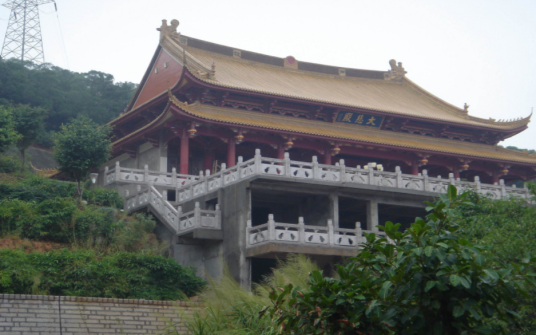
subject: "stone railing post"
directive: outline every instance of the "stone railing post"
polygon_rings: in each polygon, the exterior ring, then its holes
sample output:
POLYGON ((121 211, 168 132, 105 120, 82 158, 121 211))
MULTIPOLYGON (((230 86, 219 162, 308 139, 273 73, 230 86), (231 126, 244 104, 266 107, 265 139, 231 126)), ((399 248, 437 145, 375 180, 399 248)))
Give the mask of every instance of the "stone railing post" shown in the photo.
MULTIPOLYGON (((167 201, 168 197, 168 192, 167 190, 163 190, 162 195, 162 199, 163 201, 167 201)), ((164 205, 163 202, 162 205, 164 205)))
POLYGON ((274 215, 269 213, 268 220, 269 241, 274 241, 276 233, 275 232, 275 226, 274 215))
POLYGON ((334 233, 333 220, 329 219, 328 220, 328 242, 330 246, 334 246, 335 244, 335 237, 334 233))
POLYGON ((304 219, 303 217, 299 217, 298 222, 298 237, 299 235, 298 242, 301 243, 305 243, 305 232, 304 223, 304 219))
POLYGON ((373 163, 369 163, 367 164, 367 168, 369 175, 369 185, 374 185, 375 183, 374 169, 374 165, 373 163))
POLYGON ((320 173, 318 165, 318 157, 313 155, 312 160, 313 179, 315 180, 319 180, 320 178, 320 173))
POLYGON ((505 185, 504 179, 500 179, 499 184, 501 187, 501 198, 506 198, 507 195, 505 185))
POLYGON ((223 187, 226 183, 225 184, 224 172, 226 169, 226 163, 222 163, 221 166, 220 174, 221 182, 221 186, 223 187))
POLYGON ((454 177, 454 174, 453 173, 449 173, 449 176, 450 184, 456 186, 456 181, 454 177))
POLYGON ((340 179, 341 183, 345 183, 346 179, 345 162, 345 160, 344 159, 340 159, 339 163, 340 171, 340 179))
POLYGON ((423 182, 423 190, 425 191, 429 191, 430 187, 429 186, 429 178, 428 173, 426 169, 424 169, 422 170, 423 182))
POLYGON ((529 191, 527 183, 525 181, 524 185, 523 190, 524 188, 525 195, 525 199, 529 200, 531 196, 529 191))
POLYGON ((256 149, 255 152, 254 161, 255 169, 255 173, 260 174, 262 171, 262 158, 260 149, 256 149))
POLYGON ((118 182, 121 180, 120 163, 119 161, 116 161, 115 168, 115 181, 118 182))
POLYGON ((221 230, 221 209, 219 204, 216 204, 215 209, 216 228, 221 230))
POLYGON ((284 163, 285 175, 286 177, 290 177, 292 176, 291 172, 290 163, 290 159, 289 154, 290 153, 286 152, 284 154, 284 163))
POLYGON ((176 187, 178 184, 176 168, 174 166, 172 169, 172 186, 176 187))
POLYGON ((242 168, 241 166, 243 162, 243 157, 241 156, 238 157, 237 166, 236 164, 237 168, 237 180, 241 179, 241 174, 242 168))
POLYGON ((139 201, 139 197, 141 189, 141 185, 137 185, 136 187, 136 191, 135 202, 136 206, 139 206, 140 205, 139 201))
POLYGON ((482 192, 481 191, 481 184, 479 176, 475 176, 474 178, 474 182, 476 186, 476 190, 474 190, 478 193, 482 192))
POLYGON ((144 181, 148 183, 149 181, 149 172, 148 165, 144 165, 144 181))
POLYGON ((201 219, 200 204, 199 202, 195 202, 194 215, 194 220, 196 229, 197 228, 201 227, 201 219))
POLYGON ((127 199, 129 195, 129 191, 127 190, 125 191, 124 206, 124 212, 128 213, 128 201, 127 199))
POLYGON ((397 184, 397 188, 403 188, 403 183, 402 174, 400 166, 396 166, 395 169, 397 184))
POLYGON ((361 243, 362 239, 362 235, 363 235, 361 227, 361 223, 360 222, 356 222, 355 225, 356 226, 355 231, 356 241, 358 244, 361 243))
POLYGON ((182 206, 178 206, 177 211, 177 231, 179 232, 181 229, 180 225, 182 213, 182 206))

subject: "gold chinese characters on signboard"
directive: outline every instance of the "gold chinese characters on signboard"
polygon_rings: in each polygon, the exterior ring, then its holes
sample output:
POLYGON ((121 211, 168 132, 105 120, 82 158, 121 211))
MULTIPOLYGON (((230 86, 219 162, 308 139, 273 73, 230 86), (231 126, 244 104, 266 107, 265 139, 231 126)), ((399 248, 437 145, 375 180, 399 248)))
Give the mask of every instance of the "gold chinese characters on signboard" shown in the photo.
POLYGON ((340 111, 336 117, 335 122, 338 122, 354 124, 366 126, 379 128, 382 124, 383 118, 382 116, 377 116, 359 113, 346 111, 340 111))

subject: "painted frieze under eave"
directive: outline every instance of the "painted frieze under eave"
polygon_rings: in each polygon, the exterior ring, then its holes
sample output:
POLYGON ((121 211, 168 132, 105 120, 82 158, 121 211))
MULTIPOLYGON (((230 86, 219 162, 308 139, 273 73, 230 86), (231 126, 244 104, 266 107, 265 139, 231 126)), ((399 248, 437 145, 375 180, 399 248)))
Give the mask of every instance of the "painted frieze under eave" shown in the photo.
POLYGON ((161 49, 157 59, 150 70, 149 75, 145 81, 141 84, 142 86, 141 90, 132 108, 134 110, 166 92, 167 92, 168 88, 175 86, 180 78, 184 67, 170 55, 165 49, 161 49))

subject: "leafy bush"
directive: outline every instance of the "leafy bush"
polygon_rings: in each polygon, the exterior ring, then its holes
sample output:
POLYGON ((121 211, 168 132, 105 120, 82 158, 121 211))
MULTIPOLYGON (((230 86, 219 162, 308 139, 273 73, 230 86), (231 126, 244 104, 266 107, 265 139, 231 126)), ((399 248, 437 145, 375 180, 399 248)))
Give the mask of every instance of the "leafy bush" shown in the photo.
POLYGON ((0 293, 33 294, 37 293, 55 295, 159 300, 176 300, 196 294, 205 283, 197 277, 192 269, 182 267, 173 260, 157 256, 121 252, 103 256, 89 250, 71 251, 64 249, 45 253, 33 253, 27 254, 19 250, 0 250, 0 293))
POLYGON ((26 202, 18 199, 8 200, 4 199, 0 201, 0 227, 2 236, 15 234, 19 235, 23 226, 31 226, 36 219, 38 215, 37 215, 34 202, 26 202))
MULTIPOLYGON (((441 195, 441 201, 430 205, 427 221, 417 218, 415 223, 403 233, 398 231, 401 225, 388 222, 382 228, 390 240, 379 238, 374 233, 366 235, 367 242, 362 244, 363 250, 346 266, 338 266, 338 278, 323 278, 321 271, 313 271, 310 276, 311 284, 304 293, 301 287, 286 285, 281 292, 274 290, 271 295, 272 305, 268 313, 278 325, 281 334, 438 334, 502 334, 507 332, 504 328, 490 321, 512 324, 518 315, 507 307, 517 303, 517 299, 526 295, 525 280, 534 284, 525 266, 512 263, 502 268, 496 266, 484 256, 485 247, 474 245, 457 235, 458 224, 456 211, 458 206, 472 206, 466 199, 467 193, 457 197, 455 187, 451 185, 448 190, 448 196, 441 195)), ((524 259, 524 263, 532 262, 536 259, 524 259)))
POLYGON ((32 176, 32 177, 25 179, 18 183, 13 185, 0 184, 0 199, 8 199, 6 198, 18 199, 24 201, 31 201, 40 202, 49 199, 59 197, 63 198, 72 197, 75 193, 75 185, 72 183, 54 180, 36 176, 32 176))
POLYGON ((20 167, 20 161, 16 158, 12 156, 4 155, 6 156, 0 156, 0 173, 13 173, 17 171, 20 167))
POLYGON ((98 187, 84 191, 83 198, 90 204, 101 206, 119 208, 123 208, 123 197, 116 190, 106 189, 98 187))

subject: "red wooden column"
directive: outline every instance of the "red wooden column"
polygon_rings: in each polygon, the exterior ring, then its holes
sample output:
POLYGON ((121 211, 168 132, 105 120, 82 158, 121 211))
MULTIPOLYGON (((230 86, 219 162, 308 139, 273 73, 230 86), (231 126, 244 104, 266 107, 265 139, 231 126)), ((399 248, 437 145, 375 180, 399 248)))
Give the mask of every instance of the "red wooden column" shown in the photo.
POLYGON ((494 172, 492 176, 492 183, 494 183, 495 185, 495 183, 499 184, 499 177, 498 173, 496 173, 494 172))
POLYGON ((228 140, 227 155, 227 167, 229 168, 235 166, 236 162, 236 145, 234 137, 228 140))
POLYGON ((277 159, 284 159, 284 155, 285 151, 284 146, 281 144, 278 145, 277 155, 277 159))
POLYGON ((458 170, 456 170, 452 173, 454 173, 454 177, 455 179, 459 179, 460 177, 460 171, 458 170))
POLYGON ((419 169, 418 162, 414 161, 413 163, 412 161, 412 175, 418 175, 419 173, 419 169))
POLYGON ((189 135, 184 129, 183 131, 180 143, 180 174, 188 174, 189 168, 189 135))
POLYGON ((332 165, 332 157, 330 152, 328 151, 330 150, 325 150, 327 151, 324 156, 324 164, 327 165, 332 165))
POLYGON ((211 150, 206 150, 204 154, 204 167, 205 171, 208 170, 212 171, 213 157, 213 151, 211 150))

